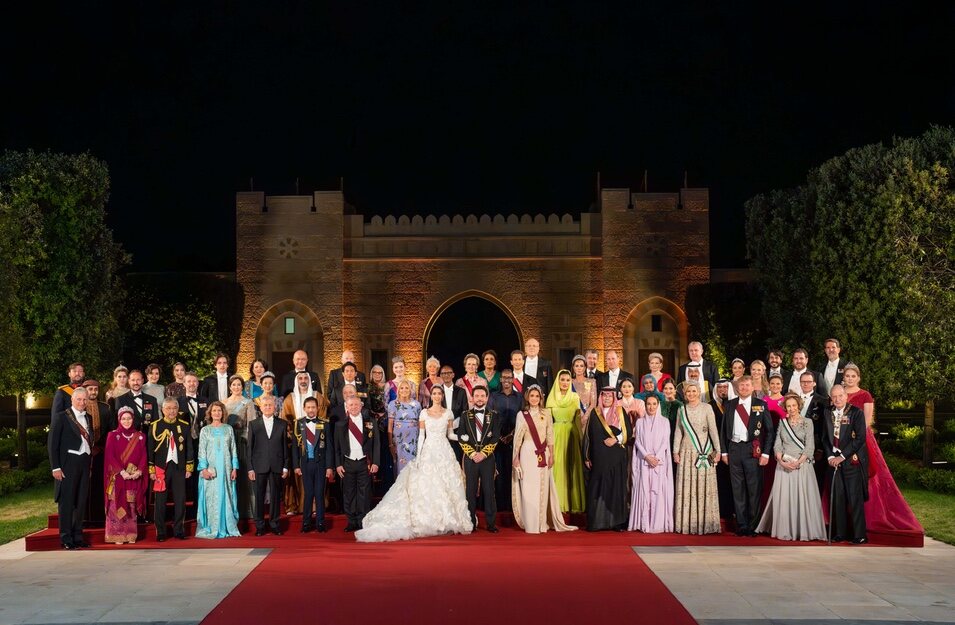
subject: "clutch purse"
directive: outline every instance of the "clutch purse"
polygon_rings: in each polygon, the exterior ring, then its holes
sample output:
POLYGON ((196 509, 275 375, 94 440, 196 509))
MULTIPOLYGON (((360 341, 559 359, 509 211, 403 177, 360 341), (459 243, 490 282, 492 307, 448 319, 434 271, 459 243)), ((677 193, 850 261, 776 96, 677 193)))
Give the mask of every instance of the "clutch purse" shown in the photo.
POLYGON ((786 463, 798 461, 797 460, 799 459, 793 457, 788 454, 783 454, 781 458, 783 462, 788 462, 786 463))

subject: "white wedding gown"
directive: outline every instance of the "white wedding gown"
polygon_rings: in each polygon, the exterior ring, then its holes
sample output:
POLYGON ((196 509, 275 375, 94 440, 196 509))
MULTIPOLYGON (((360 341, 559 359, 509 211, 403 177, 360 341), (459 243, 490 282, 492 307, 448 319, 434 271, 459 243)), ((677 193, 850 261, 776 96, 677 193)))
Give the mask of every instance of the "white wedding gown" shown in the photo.
POLYGON ((419 433, 417 457, 403 469, 392 486, 376 507, 363 518, 362 527, 355 535, 359 542, 377 542, 401 540, 452 533, 469 534, 473 528, 466 498, 462 470, 457 462, 447 436, 452 414, 450 410, 440 417, 430 417, 425 409, 418 418, 425 423, 425 429, 419 433))

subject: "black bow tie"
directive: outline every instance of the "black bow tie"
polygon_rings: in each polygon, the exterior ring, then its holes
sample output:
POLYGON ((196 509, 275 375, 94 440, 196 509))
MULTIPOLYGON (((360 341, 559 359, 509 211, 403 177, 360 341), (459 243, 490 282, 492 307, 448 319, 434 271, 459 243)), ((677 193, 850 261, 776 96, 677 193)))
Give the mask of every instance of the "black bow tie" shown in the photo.
POLYGON ((485 413, 483 412, 485 411, 476 411, 475 414, 475 416, 481 416, 483 417, 485 413))
POLYGON ((307 418, 304 420, 308 423, 315 423, 319 420, 316 418, 307 418))

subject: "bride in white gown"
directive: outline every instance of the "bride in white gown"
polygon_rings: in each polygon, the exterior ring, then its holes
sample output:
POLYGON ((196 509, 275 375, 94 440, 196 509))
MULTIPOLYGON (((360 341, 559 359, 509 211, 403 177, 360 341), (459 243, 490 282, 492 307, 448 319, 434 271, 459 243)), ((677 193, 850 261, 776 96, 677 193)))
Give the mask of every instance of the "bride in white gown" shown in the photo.
POLYGON ((452 533, 469 534, 473 529, 466 497, 463 476, 448 439, 453 419, 452 412, 444 406, 444 389, 436 384, 431 391, 431 407, 420 413, 417 457, 401 471, 393 485, 375 508, 364 517, 361 529, 354 534, 359 542, 375 542, 401 540, 452 533))

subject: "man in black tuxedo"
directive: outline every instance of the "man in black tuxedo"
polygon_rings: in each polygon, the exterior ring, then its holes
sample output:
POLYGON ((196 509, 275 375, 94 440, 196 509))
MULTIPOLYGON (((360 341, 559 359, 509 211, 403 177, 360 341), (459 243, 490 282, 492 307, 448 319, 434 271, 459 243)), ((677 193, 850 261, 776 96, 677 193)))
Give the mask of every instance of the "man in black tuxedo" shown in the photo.
POLYGON ((51 411, 51 424, 54 417, 60 414, 69 408, 71 404, 70 398, 73 391, 81 385, 85 378, 85 369, 82 363, 77 362, 69 365, 68 370, 69 383, 58 387, 54 395, 51 411))
POLYGON ((322 385, 318 374, 308 368, 308 353, 304 350, 297 350, 293 355, 293 360, 294 370, 283 375, 281 385, 279 388, 279 394, 283 398, 294 390, 295 386, 295 379, 298 373, 303 372, 308 372, 312 381, 312 387, 313 391, 322 392, 322 385))
POLYGON ((831 388, 830 397, 832 405, 825 413, 824 418, 826 422, 825 435, 823 439, 824 453, 827 458, 831 501, 830 533, 834 542, 849 540, 857 545, 867 542, 864 502, 868 498, 867 475, 868 460, 866 441, 866 423, 864 413, 858 408, 847 403, 847 394, 841 384, 831 388))
POLYGON ((229 359, 227 355, 223 353, 216 354, 214 365, 216 371, 203 380, 199 389, 199 396, 207 398, 210 403, 214 401, 224 401, 229 397, 230 393, 228 386, 228 377, 229 359))
POLYGON ((148 433, 151 424, 160 418, 160 408, 155 398, 142 390, 144 377, 141 371, 134 369, 129 372, 128 382, 130 391, 120 396, 116 402, 116 410, 126 405, 133 410, 134 418, 134 427, 144 433, 148 433))
POLYGON ((549 360, 540 357, 540 342, 535 338, 528 338, 525 342, 525 354, 524 373, 536 379, 541 387, 543 396, 546 400, 549 394, 550 388, 553 382, 553 374, 552 365, 549 360))
MULTIPOLYGON (((459 425, 461 415, 468 410, 469 406, 466 391, 455 384, 455 373, 453 369, 450 365, 442 365, 439 373, 442 381, 442 386, 445 393, 445 403, 451 409, 453 417, 453 425, 452 429, 456 431, 459 425)), ((457 461, 461 462, 463 456, 459 445, 453 445, 457 461)))
MULTIPOLYGON (((198 393, 199 381, 197 376, 194 372, 190 371, 185 374, 184 379, 185 394, 178 398, 179 410, 185 415, 190 424, 190 432, 193 440, 197 442, 200 431, 205 424, 205 412, 211 400, 198 393)), ((197 443, 193 445, 197 447, 197 443)))
POLYGON ((331 372, 341 374, 334 380, 338 385, 331 390, 332 395, 330 398, 332 405, 338 405, 343 404, 344 400, 342 389, 346 386, 351 386, 355 388, 359 398, 367 397, 367 386, 365 382, 364 377, 357 369, 356 365, 350 361, 343 364, 341 368, 331 372))
POLYGON ((270 488, 270 513, 269 524, 271 532, 276 535, 282 535, 279 525, 280 513, 279 505, 283 497, 284 489, 283 480, 288 477, 290 460, 288 451, 287 424, 285 420, 276 417, 276 399, 270 395, 264 395, 259 398, 263 417, 250 421, 248 435, 248 461, 251 468, 248 473, 249 480, 254 482, 256 499, 255 514, 256 536, 265 535, 265 521, 264 517, 266 488, 270 488))
POLYGON ((538 380, 524 371, 525 355, 523 351, 519 350, 513 350, 510 355, 510 360, 512 375, 512 381, 514 389, 518 393, 523 394, 526 388, 535 384, 539 385, 538 380))
POLYGON ((765 402, 753 396, 753 385, 751 376, 745 375, 738 379, 738 397, 727 401, 721 432, 722 461, 729 465, 737 527, 736 533, 740 536, 755 536, 755 528, 759 519, 761 495, 763 480, 763 468, 768 464, 771 448, 775 440, 773 422, 765 402))
POLYGON ((815 379, 811 372, 804 372, 800 377, 800 396, 804 402, 801 411, 802 417, 811 420, 813 424, 814 450, 813 466, 815 471, 820 492, 823 486, 827 468, 823 454, 823 435, 825 428, 824 415, 829 406, 829 398, 818 392, 815 379))
POLYGON ((90 483, 90 467, 92 452, 92 425, 86 411, 89 392, 80 386, 72 390, 70 407, 54 416, 48 438, 48 450, 53 476, 55 480, 54 500, 58 505, 59 530, 62 547, 69 550, 91 547, 83 535, 83 521, 88 502, 90 483))
POLYGON ((346 350, 342 352, 341 361, 341 368, 330 370, 326 385, 327 389, 326 394, 333 406, 342 402, 341 389, 348 381, 354 384, 360 393, 366 392, 367 382, 365 374, 357 370, 357 366, 354 365, 354 353, 350 350, 346 350), (347 364, 351 364, 354 372, 347 381, 345 370, 347 364))
POLYGON ((585 373, 585 377, 591 379, 595 379, 604 372, 598 370, 597 366, 599 355, 597 351, 593 349, 587 349, 584 354, 586 367, 585 373))
POLYGON ((488 395, 486 387, 478 386, 473 391, 474 406, 462 415, 457 431, 459 445, 464 456, 463 465, 466 482, 466 494, 472 521, 477 530, 476 510, 479 487, 483 494, 487 530, 492 533, 497 533, 496 520, 496 506, 494 484, 495 462, 494 451, 499 441, 500 415, 486 406, 488 395))
POLYGON ((777 349, 771 349, 767 355, 767 361, 768 365, 766 373, 767 380, 774 375, 782 376, 784 383, 788 377, 786 376, 792 372, 782 367, 783 359, 783 354, 781 350, 777 349))
POLYGON ((688 349, 689 362, 682 365, 678 368, 676 383, 678 385, 690 379, 688 372, 688 366, 695 364, 699 365, 702 380, 708 383, 709 389, 707 394, 711 394, 716 385, 719 375, 716 367, 712 362, 703 359, 704 349, 702 344, 698 341, 693 341, 688 344, 688 349))
POLYGON ((319 400, 311 396, 304 399, 304 408, 305 418, 295 421, 294 440, 292 448, 292 461, 296 475, 302 477, 304 489, 303 515, 301 532, 306 533, 312 530, 312 508, 316 509, 315 527, 320 534, 326 531, 324 497, 326 480, 332 479, 334 460, 334 429, 326 414, 319 415, 319 400))
POLYGON ((336 452, 336 472, 342 480, 343 506, 349 521, 344 531, 349 532, 361 529, 363 520, 371 507, 371 476, 378 472, 380 461, 380 449, 379 434, 376 421, 367 411, 362 410, 362 401, 356 396, 351 396, 346 399, 344 421, 335 427, 336 452))
POLYGON ((821 372, 825 383, 825 387, 819 387, 818 390, 828 395, 832 387, 843 382, 843 377, 844 369, 847 363, 847 359, 841 357, 841 344, 839 340, 834 338, 828 338, 824 343, 824 347, 827 358, 827 363, 825 369, 821 372))
MULTIPOLYGON (((597 388, 615 387, 619 392, 620 385, 624 379, 628 379, 634 384, 635 388, 638 386, 632 374, 620 368, 619 356, 615 350, 606 351, 605 360, 608 370, 597 376, 597 388)), ((641 392, 644 389, 640 388, 637 392, 641 392)))
POLYGON ((158 541, 163 542, 166 538, 166 529, 165 516, 167 498, 171 490, 174 503, 174 536, 183 541, 186 537, 184 531, 186 492, 186 482, 191 478, 194 471, 195 453, 195 446, 192 438, 189 434, 189 424, 184 417, 175 398, 168 397, 163 400, 162 409, 163 418, 155 421, 150 426, 147 444, 147 452, 150 478, 155 494, 155 521, 158 541))
POLYGON ((793 370, 784 372, 782 394, 794 393, 799 394, 802 392, 801 387, 801 376, 806 373, 811 374, 814 380, 816 388, 824 388, 823 380, 820 373, 808 369, 808 352, 803 348, 797 348, 793 353, 792 360, 793 370))

